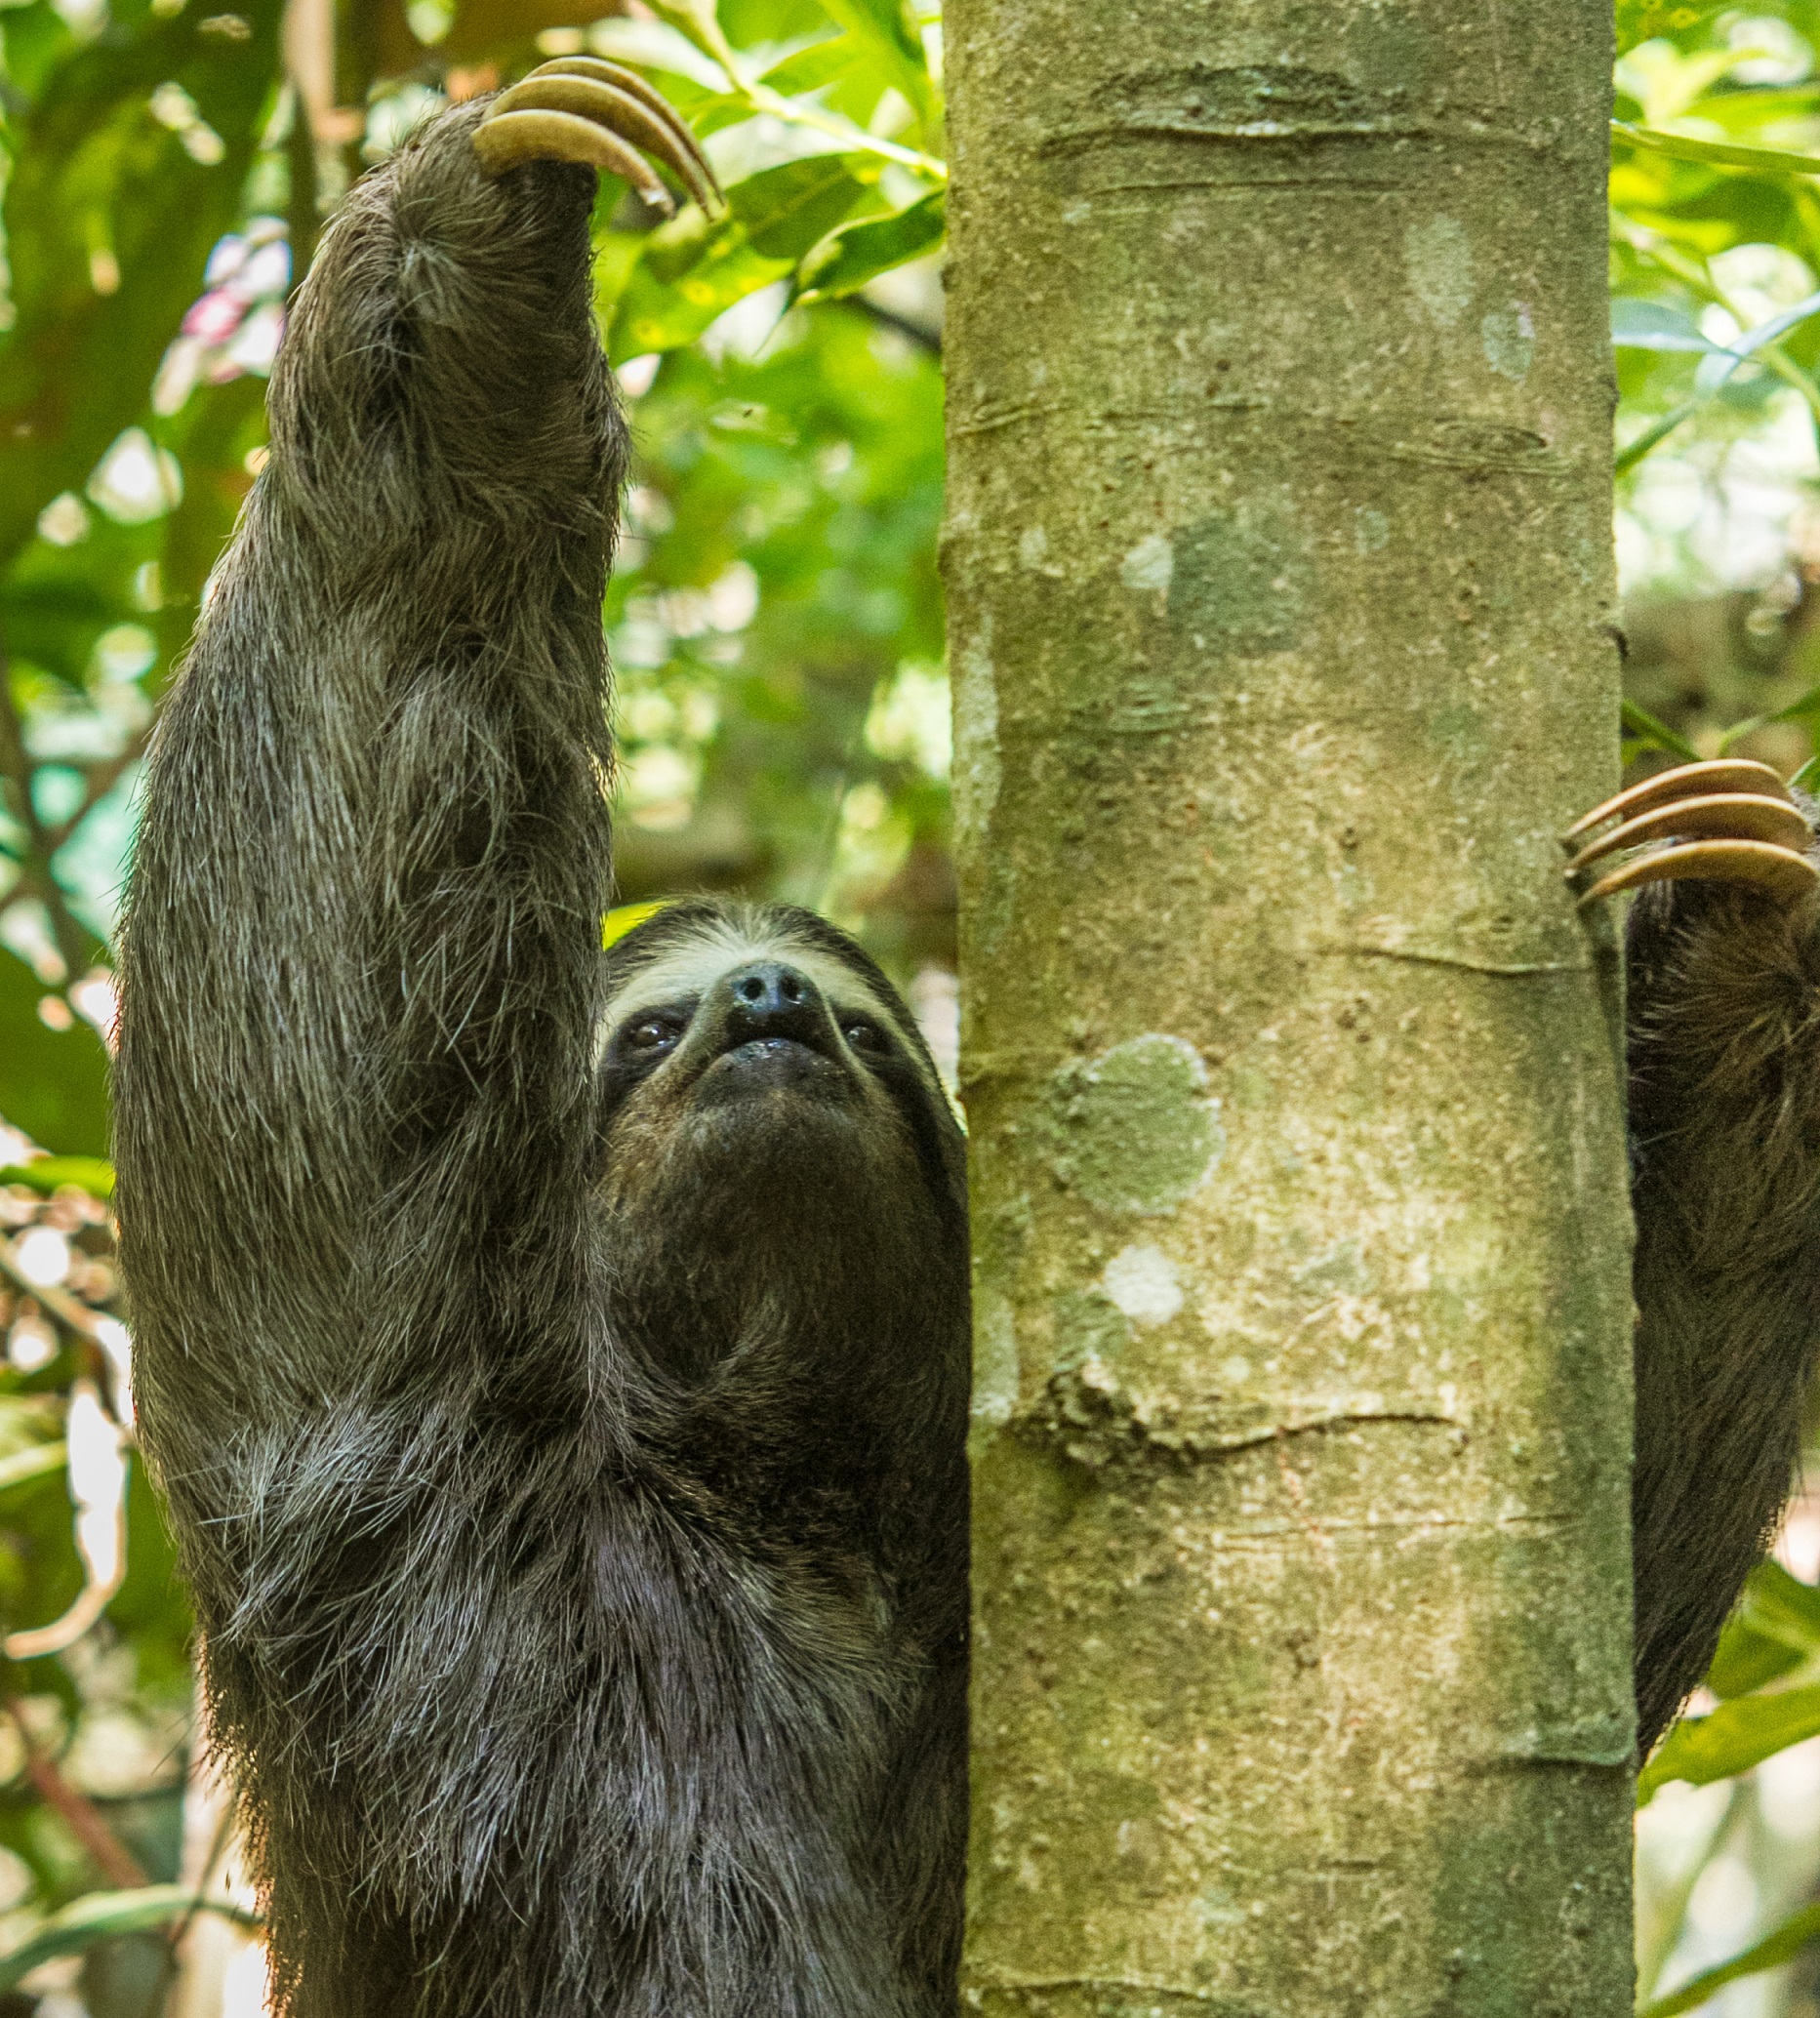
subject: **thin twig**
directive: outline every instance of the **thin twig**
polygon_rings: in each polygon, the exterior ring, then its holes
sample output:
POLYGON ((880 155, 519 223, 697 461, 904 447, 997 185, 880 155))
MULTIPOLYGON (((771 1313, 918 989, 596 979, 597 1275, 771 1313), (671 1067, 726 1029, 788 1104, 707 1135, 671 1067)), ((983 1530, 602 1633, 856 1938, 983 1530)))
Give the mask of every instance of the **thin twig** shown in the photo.
POLYGON ((107 1320, 61 1286, 37 1282, 24 1270, 19 1258, 17 1247, 11 1238, 0 1235, 0 1272, 6 1275, 20 1289, 35 1300, 58 1321, 101 1351, 104 1355, 109 1353, 108 1335, 101 1327, 107 1320))
POLYGON ((53 935, 70 981, 80 974, 89 960, 90 938, 72 912, 50 868, 58 843, 39 818, 30 791, 34 766, 24 744, 23 729, 11 689, 11 666, 4 642, 0 639, 0 774, 12 787, 16 813, 27 838, 16 890, 42 903, 50 917, 53 935))
POLYGON ((36 1745, 17 1699, 8 1695, 4 1705, 23 1747, 25 1776, 42 1799, 57 1812, 103 1875, 116 1888, 135 1889, 147 1885, 149 1877, 93 1801, 64 1778, 55 1761, 36 1745))

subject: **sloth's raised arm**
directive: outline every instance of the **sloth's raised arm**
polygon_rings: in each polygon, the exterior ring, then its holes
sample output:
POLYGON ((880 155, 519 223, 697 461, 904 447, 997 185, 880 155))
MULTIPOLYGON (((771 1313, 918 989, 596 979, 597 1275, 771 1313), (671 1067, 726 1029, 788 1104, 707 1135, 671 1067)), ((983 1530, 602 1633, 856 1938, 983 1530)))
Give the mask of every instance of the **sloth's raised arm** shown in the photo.
POLYGON ((1799 1453, 1803 1401, 1820 1351, 1820 946, 1808 821, 1763 766, 1737 762, 1691 766, 1664 776, 1613 810, 1630 821, 1608 842, 1674 837, 1674 846, 1638 857, 1603 887, 1645 884, 1627 922, 1630 1124, 1638 1244, 1635 1262, 1637 1445, 1634 1505, 1637 1695, 1641 1748, 1647 1753, 1705 1672, 1726 1614, 1779 1518, 1799 1453))
POLYGON ((580 1388, 598 922, 610 892, 601 599, 627 441, 590 316, 587 168, 539 161, 493 178, 475 155, 476 109, 444 117, 350 193, 297 302, 271 387, 272 447, 154 743, 125 936, 117 1135, 124 1253, 135 1298, 142 1402, 167 1486, 205 1524, 224 1440, 347 1399, 408 1409, 410 1393, 558 1408, 580 1388))

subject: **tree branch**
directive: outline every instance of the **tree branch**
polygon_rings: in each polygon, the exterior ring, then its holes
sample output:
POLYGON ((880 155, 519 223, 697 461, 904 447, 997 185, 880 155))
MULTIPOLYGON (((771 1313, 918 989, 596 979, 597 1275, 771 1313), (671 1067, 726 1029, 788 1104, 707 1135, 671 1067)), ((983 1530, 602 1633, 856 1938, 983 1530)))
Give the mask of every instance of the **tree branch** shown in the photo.
MULTIPOLYGON (((11 663, 4 642, 0 639, 0 779, 9 787, 13 809, 25 832, 25 849, 18 861, 20 874, 15 894, 35 898, 43 905, 50 918, 53 938, 70 980, 80 975, 92 958, 93 937, 71 911, 67 898, 51 869, 55 854, 77 821, 59 828, 47 827, 38 816, 30 790, 34 767, 24 742, 23 727, 11 688, 11 663)), ((85 800, 81 813, 87 813, 101 792, 85 800)))
POLYGON ((84 770, 84 795, 76 810, 64 821, 45 828, 44 833, 53 853, 66 842, 88 815, 121 778, 143 755, 146 740, 142 732, 132 737, 125 748, 114 757, 101 760, 84 770))
POLYGON ((4 1706, 20 1739, 24 1756, 24 1775, 43 1800, 57 1812, 102 1874, 116 1887, 133 1890, 148 1884, 148 1876, 92 1800, 64 1778, 56 1762, 36 1745, 17 1699, 8 1695, 4 1706))

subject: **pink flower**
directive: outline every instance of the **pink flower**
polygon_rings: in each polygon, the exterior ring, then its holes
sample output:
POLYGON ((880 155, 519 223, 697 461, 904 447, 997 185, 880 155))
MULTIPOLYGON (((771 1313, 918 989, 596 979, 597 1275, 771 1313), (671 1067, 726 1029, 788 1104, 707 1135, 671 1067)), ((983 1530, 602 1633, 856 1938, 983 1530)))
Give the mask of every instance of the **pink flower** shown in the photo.
POLYGON ((218 289, 202 296, 184 315, 181 332, 212 344, 225 342, 238 327, 245 309, 245 303, 235 298, 224 289, 218 289))

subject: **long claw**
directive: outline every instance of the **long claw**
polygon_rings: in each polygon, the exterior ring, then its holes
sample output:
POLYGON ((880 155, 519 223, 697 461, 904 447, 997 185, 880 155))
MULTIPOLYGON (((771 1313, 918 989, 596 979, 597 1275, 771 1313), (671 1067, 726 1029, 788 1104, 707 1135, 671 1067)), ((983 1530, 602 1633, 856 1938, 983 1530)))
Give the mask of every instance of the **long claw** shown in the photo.
POLYGON ((1820 868, 1809 857, 1815 833, 1781 778, 1766 765, 1744 759, 1720 759, 1680 765, 1614 796, 1574 824, 1562 838, 1570 841, 1609 823, 1617 823, 1575 854, 1565 872, 1570 881, 1606 856, 1667 839, 1671 845, 1646 849, 1598 881, 1579 899, 1583 908, 1618 893, 1662 880, 1721 880, 1758 888, 1787 905, 1813 899, 1820 888, 1820 868))
POLYGON ((1807 821, 1787 799, 1732 791, 1675 801, 1630 818, 1581 850, 1567 866, 1567 873, 1574 876, 1601 858, 1643 843, 1677 835, 1744 839, 1778 844, 1800 855, 1813 838, 1807 821))
POLYGON ((1755 886, 1788 905, 1813 893, 1820 884, 1820 871, 1805 856, 1774 844, 1751 840, 1701 840, 1642 854, 1599 880, 1579 900, 1583 908, 1625 890, 1662 880, 1720 880, 1755 886))
POLYGON ((539 67, 494 101, 474 134, 474 148, 491 174, 536 159, 566 159, 601 168, 629 182, 645 202, 667 216, 674 213, 674 199, 637 147, 673 171, 710 214, 723 206, 718 186, 689 129, 663 98, 633 72, 593 58, 564 58, 539 67))
POLYGON ((1779 776, 1767 765, 1749 759, 1718 759, 1682 765, 1651 777, 1595 808, 1565 830, 1562 840, 1571 840, 1611 819, 1627 821, 1652 807, 1682 799, 1728 793, 1766 795, 1792 803, 1791 795, 1779 776))
MULTIPOLYGON (((725 208, 725 199, 707 158, 686 121, 652 85, 632 70, 599 58, 577 56, 554 60, 530 74, 552 77, 573 76, 587 79, 625 100, 630 100, 661 127, 668 141, 667 148, 657 140, 637 142, 667 162, 709 215, 725 208)), ((624 128, 628 138, 638 138, 628 126, 624 128)))
POLYGON ((623 141, 586 118, 560 110, 517 110, 485 119, 474 135, 474 145, 484 167, 493 175, 534 160, 564 160, 601 168, 627 181, 647 203, 666 217, 674 214, 674 200, 652 169, 623 141))

